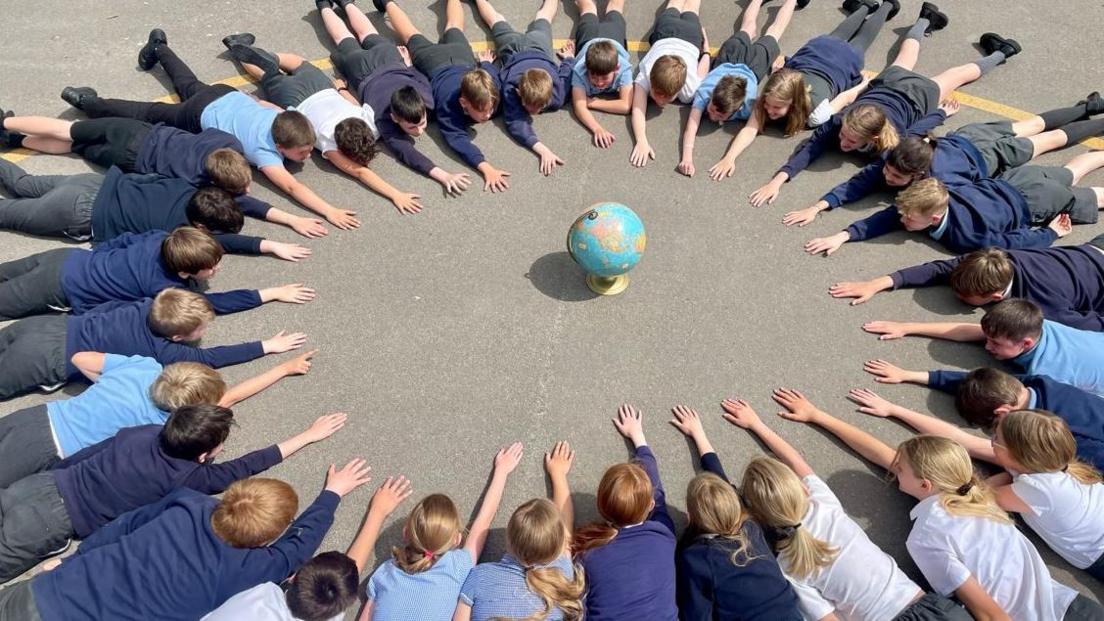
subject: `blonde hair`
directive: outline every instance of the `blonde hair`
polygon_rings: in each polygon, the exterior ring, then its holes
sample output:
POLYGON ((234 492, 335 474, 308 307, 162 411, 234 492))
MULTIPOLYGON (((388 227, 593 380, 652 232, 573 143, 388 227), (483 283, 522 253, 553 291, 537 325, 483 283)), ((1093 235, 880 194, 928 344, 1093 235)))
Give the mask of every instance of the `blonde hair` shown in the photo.
POLYGON ((800 579, 808 578, 834 561, 840 550, 815 537, 800 524, 809 508, 809 500, 807 492, 801 481, 791 469, 775 458, 759 457, 752 460, 745 471, 741 486, 741 494, 752 513, 768 532, 781 562, 789 574, 800 579))
POLYGON ((553 81, 547 71, 540 69, 528 69, 518 81, 518 94, 524 107, 535 107, 543 109, 550 102, 553 92, 553 81))
POLYGON ((706 472, 697 476, 690 481, 687 487, 687 509, 690 525, 703 533, 716 535, 721 538, 735 542, 737 547, 729 557, 734 565, 743 566, 755 558, 749 555, 749 542, 744 527, 747 517, 741 504, 739 496, 731 484, 714 474, 706 472))
POLYGON ((217 405, 227 391, 227 385, 219 373, 208 365, 192 362, 180 362, 165 366, 149 389, 150 399, 158 409, 170 412, 184 406, 206 404, 217 405))
POLYGON ((1076 442, 1066 422, 1052 413, 1042 410, 1018 410, 1007 414, 998 420, 997 427, 1008 453, 1029 473, 1066 472, 1080 483, 1090 485, 1102 482, 1101 472, 1076 458, 1076 442))
POLYGON ((483 110, 489 107, 492 109, 497 106, 499 96, 493 79, 487 71, 479 68, 475 68, 465 73, 461 80, 460 87, 460 93, 468 102, 472 106, 479 110, 483 110))
POLYGON ((587 525, 577 530, 574 537, 573 550, 576 555, 582 554, 592 549, 607 545, 617 534, 619 528, 643 522, 647 517, 653 505, 653 487, 645 469, 636 463, 622 463, 609 467, 599 483, 596 501, 598 510, 606 522, 587 525))
POLYGON ((210 153, 205 160, 205 171, 212 184, 237 195, 244 194, 252 180, 252 172, 248 162, 241 153, 229 148, 220 148, 210 153))
POLYGON ((894 469, 903 460, 908 464, 917 478, 930 482, 938 494, 941 506, 951 515, 983 518, 1002 523, 1012 523, 1011 517, 997 505, 994 493, 976 473, 968 453, 960 444, 948 439, 930 435, 918 435, 900 444, 893 462, 894 469))
POLYGON ((786 67, 773 73, 760 88, 756 105, 756 113, 766 120, 765 101, 768 97, 778 101, 789 102, 784 131, 785 136, 791 136, 804 129, 813 110, 810 93, 811 89, 806 83, 801 72, 786 67))
POLYGON ((914 182, 896 195, 896 204, 899 214, 907 216, 913 215, 924 217, 932 216, 945 211, 949 204, 949 194, 943 183, 933 177, 929 177, 914 182))
POLYGON ((655 61, 650 71, 649 76, 651 90, 667 97, 675 97, 684 85, 687 77, 687 64, 682 58, 671 55, 664 55, 655 61))
POLYGON ((162 291, 155 297, 149 312, 149 326, 154 333, 165 338, 182 337, 191 333, 214 320, 215 314, 212 306, 206 297, 197 293, 177 288, 170 288, 162 291))
POLYGON ((524 568, 527 587, 542 600, 545 609, 528 616, 523 621, 544 621, 555 607, 562 612, 565 621, 575 621, 583 617, 582 597, 585 589, 585 580, 582 568, 576 565, 574 569, 574 579, 569 581, 559 569, 547 566, 567 551, 569 535, 557 507, 549 499, 532 499, 518 507, 510 518, 506 531, 509 550, 524 568))
POLYGON ((275 479, 254 477, 232 483, 226 490, 221 501, 212 514, 211 521, 212 529, 219 538, 235 548, 255 548, 264 546, 273 541, 283 533, 291 523, 298 510, 298 498, 293 488, 285 482, 275 479))
POLYGON ((395 565, 408 574, 417 574, 430 569, 442 555, 455 547, 457 536, 463 529, 456 506, 448 496, 441 494, 432 494, 422 499, 412 510, 405 523, 405 544, 392 548, 392 554, 395 565))
POLYGON ((900 138, 896 129, 886 116, 882 109, 872 104, 862 104, 849 108, 843 118, 843 126, 873 145, 880 154, 893 149, 898 145, 900 138))

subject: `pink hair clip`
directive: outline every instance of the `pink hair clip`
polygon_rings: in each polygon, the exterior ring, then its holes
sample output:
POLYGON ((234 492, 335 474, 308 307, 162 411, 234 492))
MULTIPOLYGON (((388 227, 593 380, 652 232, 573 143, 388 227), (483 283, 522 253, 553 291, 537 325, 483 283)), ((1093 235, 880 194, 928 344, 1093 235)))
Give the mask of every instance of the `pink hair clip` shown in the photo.
POLYGON ((434 553, 430 551, 427 550, 423 552, 424 558, 429 559, 433 558, 434 557, 434 553))

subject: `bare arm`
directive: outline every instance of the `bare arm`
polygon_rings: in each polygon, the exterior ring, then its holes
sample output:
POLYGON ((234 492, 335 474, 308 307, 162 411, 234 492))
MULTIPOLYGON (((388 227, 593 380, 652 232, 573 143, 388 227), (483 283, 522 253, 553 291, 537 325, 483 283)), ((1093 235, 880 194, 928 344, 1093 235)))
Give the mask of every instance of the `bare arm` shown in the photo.
POLYGON ((321 220, 294 215, 272 206, 265 214, 266 221, 282 225, 292 229, 304 237, 313 238, 321 237, 326 235, 327 231, 321 220))
POLYGON ((567 530, 572 533, 574 522, 573 500, 571 496, 567 475, 573 465, 575 454, 568 443, 561 441, 556 444, 551 452, 545 454, 545 468, 548 473, 552 489, 552 501, 557 507, 567 530))
POLYGON ((359 572, 364 570, 386 519, 405 498, 409 497, 412 491, 410 482, 400 475, 396 478, 391 476, 383 483, 373 496, 363 523, 359 532, 346 553, 355 563, 359 572))
POLYGON ((631 112, 631 126, 633 133, 634 140, 638 143, 642 143, 647 144, 646 123, 646 113, 648 102, 648 96, 644 88, 634 84, 633 89, 631 112))
POLYGON ((86 377, 93 382, 98 381, 102 373, 105 362, 106 354, 97 352, 78 352, 71 357, 72 364, 86 377))
POLYGON ((681 159, 678 169, 681 173, 691 177, 694 175, 693 154, 697 133, 699 129, 703 111, 697 108, 692 108, 689 114, 682 138, 682 152, 681 159))
POLYGON ((875 321, 864 324, 863 329, 868 332, 880 335, 880 340, 888 340, 900 338, 907 336, 922 336, 960 342, 971 342, 984 341, 986 337, 979 323, 945 322, 901 322, 875 321))
POLYGON ((1026 513, 1031 512, 1030 507, 1016 494, 1011 485, 994 486, 994 490, 997 502, 1004 510, 1017 513, 1026 513))
POLYGON ((799 478, 804 478, 815 473, 796 449, 762 422, 758 415, 748 403, 742 400, 727 399, 721 404, 725 412, 724 418, 734 424, 753 433, 781 460, 796 473, 799 478))
POLYGON ((817 425, 836 436, 865 459, 888 471, 895 457, 896 451, 867 432, 834 417, 817 408, 798 391, 783 389, 775 390, 773 397, 786 411, 778 414, 789 420, 817 425))
POLYGON ((321 416, 304 431, 291 437, 277 445, 283 459, 287 459, 303 448, 313 443, 326 439, 343 427, 347 419, 347 415, 343 413, 336 413, 321 416))
POLYGON ((743 128, 741 128, 730 144, 722 158, 710 169, 710 177, 714 180, 720 180, 730 176, 734 173, 736 160, 754 141, 761 131, 763 120, 762 115, 756 108, 743 128))
POLYGON ((625 115, 629 114, 632 107, 634 86, 630 84, 619 89, 617 99, 592 98, 587 105, 589 109, 612 114, 625 115))
POLYGON ((601 125, 590 111, 587 100, 585 90, 574 86, 571 93, 572 97, 573 109, 580 122, 594 135, 604 129, 601 125))
POLYGON ((969 579, 954 592, 965 606, 976 621, 1011 621, 1011 617, 992 598, 980 584, 975 576, 971 575, 969 579))
POLYGON ((471 617, 472 608, 462 601, 458 601, 457 606, 454 612, 453 621, 470 621, 471 617))
POLYGON ((848 106, 853 103, 860 93, 868 86, 870 79, 866 77, 856 86, 841 92, 834 98, 830 102, 833 113, 838 113, 848 106))
POLYGON ((282 191, 290 196, 304 207, 321 215, 339 228, 348 229, 357 228, 360 223, 355 217, 355 212, 337 209, 321 198, 305 185, 296 180, 284 166, 265 166, 260 169, 265 176, 282 191))
POLYGON ((859 404, 861 412, 875 416, 896 418, 919 433, 939 436, 953 440, 967 449, 972 458, 996 464, 991 442, 987 439, 976 436, 959 427, 940 419, 913 411, 885 400, 872 391, 863 389, 856 389, 849 392, 849 398, 859 404))
POLYGON ((496 456, 491 481, 486 491, 478 512, 470 528, 464 548, 471 555, 473 562, 477 563, 484 547, 489 530, 499 507, 508 477, 521 460, 523 447, 519 441, 507 448, 500 450, 496 456))
POLYGON ((415 194, 403 192, 397 189, 384 180, 370 168, 356 163, 338 150, 324 152, 323 157, 347 174, 355 178, 373 191, 388 199, 403 213, 417 213, 423 208, 418 201, 420 197, 415 194))
POLYGON ((303 375, 309 372, 312 364, 311 360, 319 351, 313 350, 277 365, 263 373, 230 387, 223 396, 218 405, 229 408, 265 390, 284 378, 293 375, 303 375))

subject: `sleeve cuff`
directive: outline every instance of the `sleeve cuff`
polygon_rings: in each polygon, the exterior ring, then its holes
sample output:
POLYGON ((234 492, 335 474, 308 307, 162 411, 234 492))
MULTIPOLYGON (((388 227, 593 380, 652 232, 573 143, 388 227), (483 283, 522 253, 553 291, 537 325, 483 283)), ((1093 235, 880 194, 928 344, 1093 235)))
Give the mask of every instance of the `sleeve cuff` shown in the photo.
POLYGON ((829 204, 829 210, 838 208, 843 202, 835 195, 830 193, 822 197, 821 201, 822 199, 829 204))
POLYGON ((891 278, 893 284, 892 286, 892 290, 896 290, 900 288, 903 284, 903 277, 900 271, 890 273, 889 277, 891 278))

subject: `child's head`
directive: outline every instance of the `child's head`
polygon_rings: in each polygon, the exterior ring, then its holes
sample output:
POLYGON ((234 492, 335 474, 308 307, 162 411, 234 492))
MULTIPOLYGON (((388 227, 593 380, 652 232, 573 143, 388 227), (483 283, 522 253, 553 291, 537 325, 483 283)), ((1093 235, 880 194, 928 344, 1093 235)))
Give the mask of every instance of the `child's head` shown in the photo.
POLYGON ((338 123, 335 127, 334 140, 338 149, 343 155, 361 166, 368 166, 378 151, 375 137, 368 125, 363 119, 355 118, 347 118, 338 123))
POLYGON ((303 162, 310 157, 315 140, 315 132, 308 118, 298 111, 289 110, 278 113, 272 125, 272 136, 278 150, 283 157, 298 162, 303 162))
POLYGON ((1012 359, 1035 347, 1042 335, 1043 322, 1044 318, 1041 310, 1035 303, 1022 299, 1011 299, 998 302, 981 319, 981 327, 986 337, 985 349, 994 357, 1000 360, 1012 359))
POLYGON ((492 77, 488 72, 480 68, 476 68, 466 73, 461 79, 459 103, 464 112, 477 123, 487 122, 492 116, 498 104, 499 95, 492 77))
POLYGON ((212 514, 211 525, 215 535, 234 548, 255 548, 264 546, 275 541, 290 525, 298 510, 298 498, 293 488, 285 482, 268 478, 254 477, 232 483, 224 493, 221 501, 212 514))
POLYGON ((588 525, 578 530, 574 540, 574 552, 578 554, 605 545, 615 537, 619 528, 644 522, 654 507, 653 487, 645 470, 637 463, 621 463, 608 468, 600 481, 597 494, 597 508, 605 523, 588 525))
POLYGON ((839 136, 841 150, 847 152, 872 148, 879 153, 894 149, 900 140, 895 127, 889 121, 882 109, 874 105, 868 104, 861 104, 850 108, 844 116, 839 136))
POLYGON ((736 542, 736 547, 731 556, 732 563, 744 566, 750 559, 748 555, 748 541, 743 529, 747 516, 743 509, 739 496, 731 484, 714 474, 706 472, 698 475, 689 482, 687 489, 687 509, 690 526, 700 533, 713 535, 736 542))
POLYGON ((517 92, 522 105, 530 115, 537 115, 548 105, 553 93, 553 86, 552 77, 545 70, 533 68, 526 71, 518 81, 517 92))
POLYGON ((956 408, 962 417, 972 424, 987 429, 993 428, 997 418, 1011 411, 1026 408, 1030 399, 1029 392, 1022 382, 1015 377, 998 369, 983 367, 970 372, 960 384, 955 397, 956 408))
POLYGON ((1003 250, 996 248, 990 248, 973 252, 961 259, 950 275, 949 283, 956 296, 965 303, 975 306, 979 306, 1003 300, 1006 290, 1013 281, 1014 266, 1008 254, 1003 250))
POLYGON ((895 187, 902 187, 928 176, 930 171, 934 153, 934 144, 932 140, 916 136, 909 136, 900 142, 890 153, 883 168, 883 175, 887 185, 895 187))
POLYGON ((192 226, 216 233, 239 233, 244 225, 244 216, 233 195, 226 190, 212 186, 205 186, 198 189, 191 197, 186 207, 186 217, 192 226))
POLYGON ((686 82, 688 68, 685 61, 681 57, 670 55, 663 55, 655 61, 650 71, 649 75, 651 98, 660 108, 673 101, 686 82))
POLYGON ((992 446, 997 463, 1008 470, 1028 474, 1066 472, 1082 483, 1092 484, 1101 483, 1101 474, 1093 467, 1078 460, 1076 456, 1076 442, 1066 422, 1052 413, 1042 410, 1016 410, 1003 416, 998 420, 992 439, 992 446))
POLYGON ((150 388, 149 395, 152 402, 160 410, 170 412, 185 406, 205 404, 218 404, 227 391, 227 385, 219 373, 207 365, 191 362, 180 362, 165 366, 150 388))
POLYGON ((176 342, 195 342, 200 340, 215 317, 214 310, 207 298, 197 293, 177 288, 170 288, 162 291, 155 297, 150 309, 148 323, 149 327, 154 334, 176 342))
POLYGON ((250 186, 252 179, 252 172, 248 162, 241 153, 229 148, 220 148, 209 154, 205 161, 205 170, 208 178, 212 184, 233 194, 238 195, 246 193, 250 186))
POLYGON ((159 434, 159 443, 163 452, 173 458, 204 463, 210 462, 220 453, 234 423, 233 412, 227 408, 210 404, 185 405, 174 410, 166 421, 159 434))
POLYGON ((949 194, 943 183, 936 178, 926 178, 915 182, 897 194, 896 205, 902 224, 907 231, 920 231, 939 224, 945 215, 949 205, 949 194))
POLYGON ((620 62, 617 50, 613 43, 607 40, 599 40, 589 45, 585 57, 585 64, 588 80, 594 88, 602 90, 609 88, 616 79, 620 66, 620 62))
POLYGON ((776 459, 759 456, 750 462, 745 472, 741 485, 741 495, 752 513, 763 527, 765 534, 778 554, 779 560, 788 573, 798 578, 806 578, 832 563, 838 553, 837 549, 825 542, 817 539, 801 524, 809 508, 808 492, 803 483, 791 469, 776 459))
POLYGON ((222 245, 207 232, 193 227, 179 227, 165 237, 161 245, 161 259, 167 271, 185 279, 192 278, 199 281, 209 280, 217 273, 224 251, 222 245))
POLYGON ((968 453, 964 447, 950 439, 928 435, 918 435, 900 444, 890 469, 896 477, 901 491, 921 500, 938 494, 940 503, 948 513, 953 515, 979 517, 1007 523, 1012 521, 997 504, 993 492, 976 473, 968 453))
POLYGON ((462 540, 462 524, 456 507, 450 498, 442 494, 431 494, 420 501, 411 512, 406 521, 404 528, 404 546, 394 547, 392 551, 395 565, 410 575, 429 570, 443 554, 459 546, 462 540))
POLYGON ((743 77, 733 76, 724 76, 717 83, 706 109, 708 115, 711 120, 718 123, 726 121, 744 105, 746 95, 747 81, 743 77))
POLYGON ((805 82, 803 74, 792 69, 784 68, 775 72, 761 85, 757 99, 758 112, 773 121, 785 120, 784 135, 790 136, 804 129, 813 110, 811 101, 810 88, 805 82))
POLYGON ((564 614, 564 619, 579 619, 582 615, 582 596, 585 586, 582 570, 576 566, 574 580, 568 581, 558 569, 547 566, 567 552, 568 534, 557 507, 547 499, 535 499, 522 504, 512 515, 507 527, 507 538, 509 551, 525 569, 526 582, 529 589, 545 603, 545 614, 558 607, 564 614))
POLYGON ((415 87, 408 85, 394 91, 390 97, 391 119, 407 134, 413 136, 420 136, 425 130, 427 126, 427 112, 425 102, 415 87))
POLYGON ((304 621, 325 621, 338 615, 356 601, 358 593, 359 573, 353 560, 346 555, 335 550, 317 555, 306 563, 295 573, 285 594, 285 600, 292 615, 297 619, 304 621))

